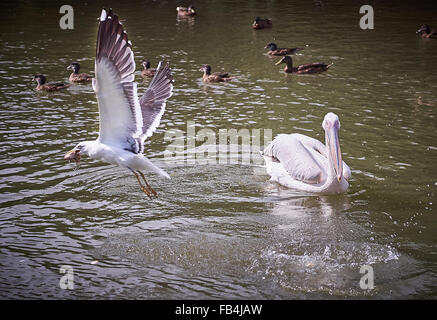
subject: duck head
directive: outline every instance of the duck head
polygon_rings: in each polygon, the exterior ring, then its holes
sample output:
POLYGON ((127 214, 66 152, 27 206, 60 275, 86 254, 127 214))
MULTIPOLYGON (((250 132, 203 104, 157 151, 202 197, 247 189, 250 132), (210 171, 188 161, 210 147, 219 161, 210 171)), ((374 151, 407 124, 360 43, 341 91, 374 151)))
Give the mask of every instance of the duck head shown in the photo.
POLYGON ((206 74, 210 74, 211 72, 211 66, 207 64, 206 64, 202 65, 202 66, 199 71, 202 71, 206 74))
POLYGON ((148 60, 144 60, 142 63, 142 65, 145 69, 149 69, 150 67, 150 62, 148 60))
POLYGON ((40 74, 36 74, 32 79, 32 80, 37 82, 39 84, 37 85, 42 85, 46 83, 46 77, 44 75, 40 74))
POLYGON ((274 43, 270 43, 268 44, 263 48, 268 49, 272 51, 273 51, 277 49, 277 45, 274 43))
POLYGON ((427 33, 427 34, 431 32, 430 26, 427 24, 423 24, 416 32, 416 34, 423 33, 423 32, 427 33))
POLYGON ((74 73, 78 73, 80 68, 80 64, 77 62, 73 62, 66 68, 72 70, 73 70, 74 73))

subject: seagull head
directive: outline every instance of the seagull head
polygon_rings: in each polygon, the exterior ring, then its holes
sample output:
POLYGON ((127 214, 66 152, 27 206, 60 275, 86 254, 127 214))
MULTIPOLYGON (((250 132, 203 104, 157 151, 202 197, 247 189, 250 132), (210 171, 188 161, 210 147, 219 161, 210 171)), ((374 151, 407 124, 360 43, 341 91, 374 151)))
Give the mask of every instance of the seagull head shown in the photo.
POLYGON ((80 143, 74 148, 65 154, 64 159, 70 161, 70 162, 74 161, 77 165, 80 163, 81 155, 89 155, 89 142, 85 141, 80 143))

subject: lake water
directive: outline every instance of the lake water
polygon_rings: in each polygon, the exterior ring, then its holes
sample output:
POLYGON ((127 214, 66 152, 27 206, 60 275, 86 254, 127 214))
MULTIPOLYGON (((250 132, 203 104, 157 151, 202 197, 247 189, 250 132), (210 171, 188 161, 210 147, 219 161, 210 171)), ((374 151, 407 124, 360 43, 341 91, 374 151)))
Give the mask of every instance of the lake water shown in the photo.
POLYGON ((148 180, 160 196, 150 201, 140 190, 134 176, 126 169, 83 158, 79 169, 63 160, 63 155, 80 141, 94 139, 98 133, 98 107, 91 84, 77 84, 59 93, 35 93, 31 76, 40 71, 51 81, 68 80, 67 65, 79 60, 82 72, 93 73, 96 35, 101 4, 74 2, 74 30, 60 30, 59 23, 61 2, 1 2, 0 99, 0 298, 137 299, 185 299, 437 298, 437 218, 435 214, 437 182, 437 40, 422 39, 414 33, 422 23, 436 23, 436 4, 392 1, 385 2, 293 1, 194 1, 198 16, 188 19, 177 19, 175 7, 184 3, 169 1, 108 2, 121 18, 131 40, 137 64, 136 78, 140 95, 148 84, 141 79, 141 61, 147 57, 155 68, 159 60, 169 60, 175 78, 173 95, 169 100, 159 128, 146 145, 145 154, 171 175, 170 181, 149 173, 148 180), (164 156, 171 143, 168 133, 178 129, 184 142, 188 133, 187 122, 194 121, 196 130, 207 129, 218 137, 221 128, 276 133, 302 133, 323 141, 322 119, 327 112, 335 112, 341 120, 340 142, 345 162, 353 169, 349 190, 343 195, 320 196, 286 189, 269 182, 261 160, 203 164, 183 160, 194 153, 188 146, 176 157, 169 159, 164 156), (334 62, 334 66, 323 74, 300 76, 284 74, 262 47, 273 41, 282 47, 309 46, 294 58, 295 63, 334 62), (199 68, 206 63, 215 71, 225 71, 237 77, 230 83, 203 85, 199 68), (359 29, 359 7, 364 4, 374 5, 375 30, 359 29), (61 265, 74 268, 74 290, 60 289, 61 265), (360 267, 370 265, 374 272, 374 290, 362 290, 360 267), (256 16, 273 18, 273 29, 254 31, 249 27, 256 16))

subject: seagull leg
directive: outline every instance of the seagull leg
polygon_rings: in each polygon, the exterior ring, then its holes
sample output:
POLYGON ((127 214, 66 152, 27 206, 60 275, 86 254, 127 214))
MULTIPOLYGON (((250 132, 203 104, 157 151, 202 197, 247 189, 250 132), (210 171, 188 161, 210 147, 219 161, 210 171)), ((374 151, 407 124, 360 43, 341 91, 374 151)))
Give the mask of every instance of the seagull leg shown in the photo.
POLYGON ((152 194, 153 192, 153 194, 157 199, 158 195, 157 197, 157 192, 149 185, 145 178, 144 174, 140 171, 138 169, 138 174, 139 172, 144 181, 147 187, 152 194))
POLYGON ((149 191, 141 182, 140 178, 137 173, 133 170, 130 170, 133 172, 137 179, 141 189, 151 200, 152 198, 151 193, 149 191))

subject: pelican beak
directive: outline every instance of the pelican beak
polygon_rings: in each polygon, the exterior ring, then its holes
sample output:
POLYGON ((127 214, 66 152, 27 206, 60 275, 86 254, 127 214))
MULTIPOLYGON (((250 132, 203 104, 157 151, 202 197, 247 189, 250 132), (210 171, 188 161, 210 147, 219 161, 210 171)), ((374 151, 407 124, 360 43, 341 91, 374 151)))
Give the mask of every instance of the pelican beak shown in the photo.
POLYGON ((329 147, 329 153, 328 155, 331 159, 332 164, 333 164, 337 179, 340 182, 343 177, 343 163, 338 134, 338 128, 334 127, 333 127, 328 130, 327 134, 327 138, 329 147))
POLYGON ((275 65, 278 65, 284 62, 284 58, 282 58, 282 59, 278 61, 275 65))
POLYGON ((71 150, 65 154, 64 159, 64 160, 73 161, 77 164, 79 164, 80 160, 80 150, 74 149, 71 150))

